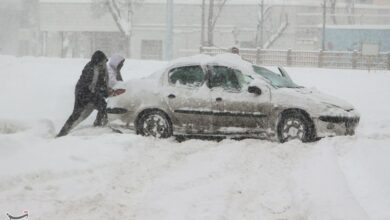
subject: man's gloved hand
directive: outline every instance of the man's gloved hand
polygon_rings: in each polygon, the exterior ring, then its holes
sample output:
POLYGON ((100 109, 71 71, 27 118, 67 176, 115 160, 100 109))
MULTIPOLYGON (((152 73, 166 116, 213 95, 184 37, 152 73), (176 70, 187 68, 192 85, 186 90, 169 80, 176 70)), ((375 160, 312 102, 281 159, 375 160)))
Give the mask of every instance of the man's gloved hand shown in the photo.
POLYGON ((110 88, 108 88, 108 96, 114 96, 115 90, 110 88))
POLYGON ((108 95, 111 96, 117 96, 122 94, 127 91, 125 90, 127 89, 118 88, 120 89, 113 89, 109 88, 108 91, 108 95))

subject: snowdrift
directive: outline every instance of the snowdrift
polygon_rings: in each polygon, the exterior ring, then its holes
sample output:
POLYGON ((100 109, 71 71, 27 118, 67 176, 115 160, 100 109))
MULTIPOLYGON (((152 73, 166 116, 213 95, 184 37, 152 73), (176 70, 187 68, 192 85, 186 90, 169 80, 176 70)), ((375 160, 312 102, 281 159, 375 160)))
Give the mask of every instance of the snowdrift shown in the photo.
MULTIPOLYGON (((298 84, 317 89, 348 101, 354 105, 361 114, 361 121, 356 136, 323 139, 315 143, 304 144, 297 142, 281 144, 257 140, 246 140, 240 141, 226 140, 219 142, 192 140, 179 143, 173 139, 159 140, 137 136, 131 130, 119 135, 106 128, 92 128, 94 115, 73 130, 69 136, 57 139, 53 138, 72 111, 74 86, 87 59, 22 58, 0 56, 0 213, 21 214, 23 210, 29 210, 31 219, 189 219, 341 219, 390 219, 390 173, 387 169, 390 165, 390 86, 390 72, 373 72, 346 70, 309 69, 291 68, 287 69, 298 84)), ((124 79, 144 77, 168 64, 163 62, 151 61, 127 60, 123 70, 124 79)))

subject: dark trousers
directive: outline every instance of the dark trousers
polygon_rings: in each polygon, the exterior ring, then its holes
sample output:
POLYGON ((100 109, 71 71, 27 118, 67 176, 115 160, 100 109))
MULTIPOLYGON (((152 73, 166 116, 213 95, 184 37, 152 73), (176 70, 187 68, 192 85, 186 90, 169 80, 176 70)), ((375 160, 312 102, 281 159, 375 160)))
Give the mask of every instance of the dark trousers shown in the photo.
POLYGON ((66 136, 70 131, 72 129, 80 123, 85 119, 91 114, 94 109, 98 110, 98 114, 94 123, 94 126, 104 126, 107 122, 107 109, 106 111, 107 104, 103 96, 99 96, 89 95, 90 96, 81 95, 76 93, 75 102, 73 111, 71 115, 67 120, 65 124, 62 128, 57 137, 66 136))

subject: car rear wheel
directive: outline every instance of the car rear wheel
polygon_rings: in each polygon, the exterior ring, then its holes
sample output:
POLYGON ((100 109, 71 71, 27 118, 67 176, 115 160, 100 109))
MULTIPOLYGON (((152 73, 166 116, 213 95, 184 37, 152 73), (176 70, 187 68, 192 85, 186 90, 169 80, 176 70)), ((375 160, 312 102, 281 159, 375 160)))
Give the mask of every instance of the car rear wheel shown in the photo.
POLYGON ((167 138, 171 136, 172 136, 172 125, 166 114, 158 110, 152 110, 142 114, 138 120, 137 125, 137 134, 140 134, 144 136, 152 136, 158 138, 167 138))
POLYGON ((314 140, 313 135, 314 129, 309 119, 302 114, 298 112, 290 112, 283 114, 278 126, 277 130, 278 134, 278 138, 281 143, 287 142, 293 140, 299 140, 303 142, 309 142, 314 140))

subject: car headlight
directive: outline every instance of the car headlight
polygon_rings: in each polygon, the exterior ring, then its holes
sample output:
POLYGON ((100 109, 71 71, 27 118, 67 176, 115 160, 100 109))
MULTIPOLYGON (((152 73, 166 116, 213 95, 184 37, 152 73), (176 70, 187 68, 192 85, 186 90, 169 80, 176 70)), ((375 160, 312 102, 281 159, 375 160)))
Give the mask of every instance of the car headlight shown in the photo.
POLYGON ((330 107, 328 106, 322 115, 327 116, 347 116, 348 113, 349 112, 339 107, 334 106, 330 107))

